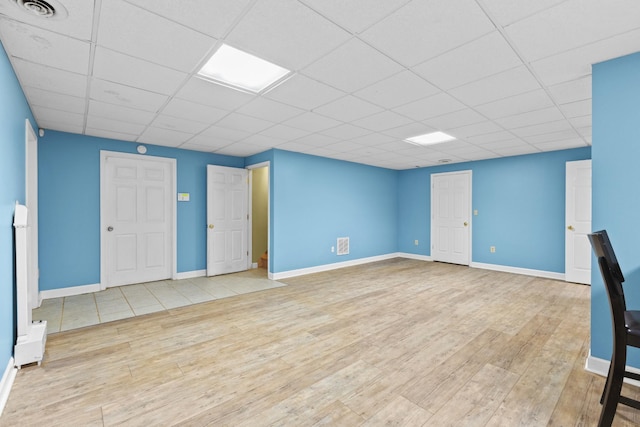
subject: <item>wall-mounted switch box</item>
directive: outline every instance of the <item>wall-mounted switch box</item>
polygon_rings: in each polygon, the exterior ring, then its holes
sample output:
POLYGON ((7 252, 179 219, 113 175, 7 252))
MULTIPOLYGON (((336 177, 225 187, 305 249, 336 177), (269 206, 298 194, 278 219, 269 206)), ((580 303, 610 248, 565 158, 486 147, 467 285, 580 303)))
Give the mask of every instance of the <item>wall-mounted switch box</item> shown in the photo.
POLYGON ((190 193, 178 193, 178 201, 184 202, 188 202, 190 199, 190 193))

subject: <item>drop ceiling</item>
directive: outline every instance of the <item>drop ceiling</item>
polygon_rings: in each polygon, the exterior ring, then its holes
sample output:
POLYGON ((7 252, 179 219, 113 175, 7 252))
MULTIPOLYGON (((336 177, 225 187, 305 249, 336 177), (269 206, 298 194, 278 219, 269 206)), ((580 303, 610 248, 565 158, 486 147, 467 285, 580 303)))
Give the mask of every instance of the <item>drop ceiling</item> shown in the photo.
POLYGON ((640 51, 640 3, 636 0, 239 0, 58 0, 49 3, 64 7, 69 15, 62 19, 39 18, 19 9, 14 0, 0 0, 0 37, 40 128, 243 157, 276 148, 394 169, 402 169, 566 149, 591 145, 591 64, 640 51), (294 71, 291 78, 267 92, 256 96, 198 79, 197 71, 222 42, 294 71), (402 141, 406 138, 433 131, 444 131, 458 140, 420 148, 402 141))

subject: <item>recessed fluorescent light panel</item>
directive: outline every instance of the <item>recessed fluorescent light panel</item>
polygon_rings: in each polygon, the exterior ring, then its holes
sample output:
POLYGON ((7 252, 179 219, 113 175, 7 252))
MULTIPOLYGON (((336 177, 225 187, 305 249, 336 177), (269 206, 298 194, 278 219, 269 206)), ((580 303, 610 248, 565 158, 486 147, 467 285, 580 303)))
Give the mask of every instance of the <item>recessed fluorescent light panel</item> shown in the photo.
POLYGON ((285 77, 290 71, 286 69, 250 54, 223 44, 206 63, 198 73, 198 75, 219 84, 255 93, 259 93, 285 77))
POLYGON ((436 132, 415 136, 407 139, 404 141, 417 145, 425 146, 428 145, 436 144, 453 140, 457 139, 452 136, 442 132, 436 132))

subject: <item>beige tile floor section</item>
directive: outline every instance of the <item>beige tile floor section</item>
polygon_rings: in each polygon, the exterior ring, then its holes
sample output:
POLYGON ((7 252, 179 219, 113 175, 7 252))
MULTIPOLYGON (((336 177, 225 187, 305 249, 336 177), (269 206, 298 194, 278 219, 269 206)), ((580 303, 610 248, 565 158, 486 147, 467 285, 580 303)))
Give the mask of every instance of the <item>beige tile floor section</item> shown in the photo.
POLYGON ((212 277, 202 277, 178 280, 169 280, 129 285, 111 288, 99 292, 44 300, 39 308, 33 310, 33 320, 46 320, 48 334, 146 314, 198 303, 279 287, 287 285, 276 281, 268 280, 266 270, 262 269, 252 269, 244 272, 212 277))

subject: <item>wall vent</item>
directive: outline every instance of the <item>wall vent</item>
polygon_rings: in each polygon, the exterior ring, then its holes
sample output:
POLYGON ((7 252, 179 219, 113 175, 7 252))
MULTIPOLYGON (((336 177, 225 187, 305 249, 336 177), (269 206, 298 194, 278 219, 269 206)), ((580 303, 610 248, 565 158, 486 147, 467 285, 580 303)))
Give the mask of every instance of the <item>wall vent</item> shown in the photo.
POLYGON ((337 255, 348 255, 349 253, 349 237, 339 237, 341 238, 337 238, 337 255))

